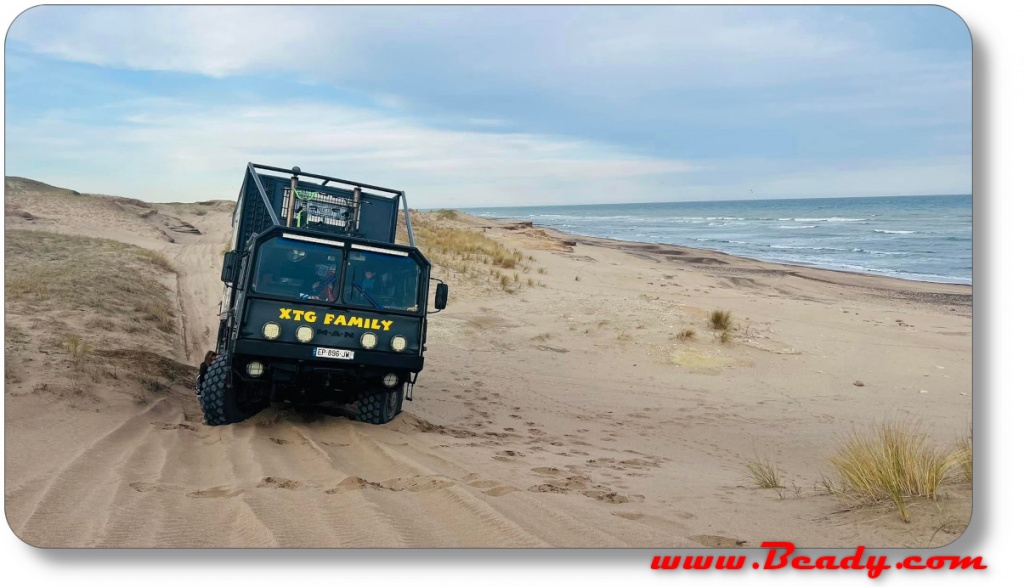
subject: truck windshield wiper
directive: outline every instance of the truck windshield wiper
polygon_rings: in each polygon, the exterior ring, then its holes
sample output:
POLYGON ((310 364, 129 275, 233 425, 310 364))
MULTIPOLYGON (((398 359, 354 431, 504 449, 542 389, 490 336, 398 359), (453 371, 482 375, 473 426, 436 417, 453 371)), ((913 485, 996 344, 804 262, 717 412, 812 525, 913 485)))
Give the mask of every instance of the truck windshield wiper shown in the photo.
POLYGON ((359 284, 353 282, 352 287, 359 291, 371 304, 375 309, 380 310, 382 309, 382 306, 375 301, 359 284))

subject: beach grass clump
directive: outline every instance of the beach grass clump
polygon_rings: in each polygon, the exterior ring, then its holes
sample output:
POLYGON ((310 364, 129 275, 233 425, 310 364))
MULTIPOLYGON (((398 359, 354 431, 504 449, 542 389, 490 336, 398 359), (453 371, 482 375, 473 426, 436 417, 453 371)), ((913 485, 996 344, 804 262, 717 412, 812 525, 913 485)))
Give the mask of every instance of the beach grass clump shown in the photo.
POLYGON ((849 435, 829 460, 838 474, 831 484, 831 492, 857 505, 892 504, 904 522, 909 522, 908 501, 914 498, 937 499, 938 490, 958 461, 955 452, 938 450, 913 422, 905 420, 884 422, 866 430, 856 430, 849 435))
POLYGON ((973 483, 973 445, 972 432, 957 439, 954 455, 955 461, 960 470, 963 480, 969 483, 973 483))
POLYGON ((684 341, 693 339, 696 337, 696 333, 692 328, 687 328, 682 330, 676 334, 676 338, 681 341, 684 341))
POLYGON ((91 349, 91 345, 82 339, 80 335, 73 333, 66 333, 64 337, 65 347, 71 356, 73 362, 77 364, 82 362, 88 354, 91 349))
POLYGON ((745 465, 748 475, 758 487, 766 489, 772 489, 782 487, 783 476, 777 464, 768 458, 755 454, 754 458, 747 461, 745 465))
POLYGON ((720 309, 716 309, 709 315, 709 326, 716 331, 727 331, 733 326, 731 311, 725 311, 720 309))
POLYGON ((445 220, 455 220, 458 216, 457 211, 452 209, 441 209, 433 211, 433 213, 438 219, 445 220))
POLYGON ((502 274, 499 279, 499 285, 501 286, 502 290, 510 294, 514 289, 512 285, 512 280, 506 275, 502 274))

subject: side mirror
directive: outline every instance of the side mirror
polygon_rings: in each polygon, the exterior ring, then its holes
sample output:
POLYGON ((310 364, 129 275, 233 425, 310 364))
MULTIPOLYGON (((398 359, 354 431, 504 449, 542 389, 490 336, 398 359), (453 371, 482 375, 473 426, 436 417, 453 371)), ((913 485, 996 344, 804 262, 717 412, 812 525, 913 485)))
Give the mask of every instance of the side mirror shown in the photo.
POLYGON ((448 295, 448 288, 447 284, 439 283, 436 288, 435 292, 434 307, 438 310, 442 310, 446 308, 448 295))
POLYGON ((230 251, 224 254, 221 276, 221 281, 225 283, 231 283, 235 281, 235 269, 237 262, 237 251, 230 251))

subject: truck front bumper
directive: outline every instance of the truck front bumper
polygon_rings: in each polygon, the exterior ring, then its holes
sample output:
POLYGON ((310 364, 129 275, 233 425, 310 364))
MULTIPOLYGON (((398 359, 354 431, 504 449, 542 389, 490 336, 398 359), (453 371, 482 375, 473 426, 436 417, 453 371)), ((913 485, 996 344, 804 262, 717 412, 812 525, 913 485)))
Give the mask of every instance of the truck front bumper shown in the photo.
POLYGON ((340 349, 353 351, 352 359, 330 359, 318 358, 314 356, 316 345, 242 339, 235 342, 234 353, 236 358, 251 358, 271 363, 282 361, 293 362, 306 369, 347 371, 368 367, 374 370, 381 369, 418 373, 423 369, 424 358, 415 354, 359 349, 340 349))

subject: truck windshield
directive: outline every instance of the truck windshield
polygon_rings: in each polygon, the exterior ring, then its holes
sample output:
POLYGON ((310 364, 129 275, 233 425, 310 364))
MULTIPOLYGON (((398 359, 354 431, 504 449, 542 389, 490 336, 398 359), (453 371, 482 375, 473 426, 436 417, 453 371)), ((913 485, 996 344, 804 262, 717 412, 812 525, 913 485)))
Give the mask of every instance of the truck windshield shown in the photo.
POLYGON ((348 304, 386 310, 419 311, 420 268, 413 258, 400 251, 384 253, 361 249, 355 247, 350 251, 345 273, 343 302, 348 304))
POLYGON ((278 237, 268 241, 260 247, 254 274, 253 289, 258 293, 283 296, 298 299, 305 299, 335 301, 340 290, 337 277, 340 273, 342 251, 334 247, 278 237))

